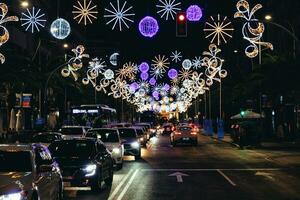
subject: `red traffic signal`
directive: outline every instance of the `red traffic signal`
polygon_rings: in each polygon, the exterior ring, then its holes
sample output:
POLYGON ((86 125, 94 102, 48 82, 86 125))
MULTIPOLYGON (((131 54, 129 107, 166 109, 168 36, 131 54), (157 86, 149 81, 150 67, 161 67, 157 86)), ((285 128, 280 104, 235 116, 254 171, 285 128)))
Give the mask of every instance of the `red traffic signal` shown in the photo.
POLYGON ((186 13, 184 12, 178 12, 176 18, 176 36, 179 37, 187 37, 187 22, 186 13))

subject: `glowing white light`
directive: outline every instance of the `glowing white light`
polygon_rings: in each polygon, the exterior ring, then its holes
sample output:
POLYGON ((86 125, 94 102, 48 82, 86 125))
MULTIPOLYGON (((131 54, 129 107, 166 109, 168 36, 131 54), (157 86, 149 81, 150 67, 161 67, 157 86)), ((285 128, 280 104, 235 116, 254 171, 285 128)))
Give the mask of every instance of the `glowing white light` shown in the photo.
POLYGON ((181 2, 177 2, 177 0, 159 0, 160 4, 156 5, 156 6, 159 10, 156 12, 162 17, 160 18, 164 18, 168 21, 170 16, 173 21, 175 18, 176 13, 182 9, 178 7, 181 5, 181 2))
POLYGON ((22 12, 22 16, 20 19, 22 23, 21 25, 26 27, 25 30, 27 31, 30 29, 33 34, 35 29, 39 32, 40 31, 39 27, 45 27, 45 24, 46 20, 42 18, 46 15, 45 14, 40 12, 41 10, 42 9, 37 9, 36 11, 34 6, 30 11, 28 8, 26 13, 22 12))

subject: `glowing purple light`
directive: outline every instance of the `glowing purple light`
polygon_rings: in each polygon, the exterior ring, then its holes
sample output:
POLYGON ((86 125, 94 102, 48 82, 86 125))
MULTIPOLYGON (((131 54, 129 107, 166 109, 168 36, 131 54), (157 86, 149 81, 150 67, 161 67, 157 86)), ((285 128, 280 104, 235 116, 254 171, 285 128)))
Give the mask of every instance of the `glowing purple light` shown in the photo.
POLYGON ((149 81, 149 84, 153 86, 154 85, 156 84, 156 80, 153 76, 149 81))
POLYGON ((165 91, 169 91, 170 89, 170 85, 169 84, 165 84, 163 88, 164 88, 165 91))
POLYGON ((140 78, 145 81, 146 80, 149 78, 149 74, 145 72, 143 72, 142 74, 141 72, 140 78))
POLYGON ((135 82, 131 84, 130 83, 129 89, 134 92, 139 88, 139 84, 135 82))
POLYGON ((173 79, 177 78, 178 74, 177 70, 175 69, 170 69, 168 72, 168 74, 169 78, 173 80, 173 79))
POLYGON ((145 62, 141 63, 139 66, 139 70, 142 72, 148 72, 150 67, 149 68, 149 64, 145 62))
POLYGON ((158 23, 156 19, 150 16, 145 16, 139 23, 139 30, 141 34, 145 37, 149 37, 151 38, 156 35, 159 29, 159 27, 158 23))
POLYGON ((200 21, 200 19, 201 19, 203 15, 202 10, 198 5, 192 5, 190 6, 189 6, 186 12, 187 19, 190 21, 200 21))
POLYGON ((154 91, 152 94, 152 95, 157 101, 159 98, 159 92, 158 91, 154 91))

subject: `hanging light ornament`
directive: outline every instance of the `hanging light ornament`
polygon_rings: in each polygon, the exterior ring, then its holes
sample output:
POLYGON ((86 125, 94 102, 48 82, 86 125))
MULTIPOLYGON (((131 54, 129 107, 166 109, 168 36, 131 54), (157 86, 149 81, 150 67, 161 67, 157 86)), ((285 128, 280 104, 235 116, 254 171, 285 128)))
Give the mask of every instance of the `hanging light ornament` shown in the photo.
POLYGON ((31 10, 27 9, 27 13, 23 12, 22 11, 22 16, 20 19, 22 23, 21 25, 26 27, 25 29, 26 31, 31 30, 32 33, 34 33, 35 28, 38 32, 40 31, 39 27, 45 27, 45 24, 46 20, 42 18, 46 15, 43 13, 41 13, 41 9, 37 9, 36 11, 34 6, 31 10))
POLYGON ((97 80, 100 74, 103 74, 105 71, 106 65, 105 61, 102 61, 102 59, 95 58, 91 61, 89 62, 89 66, 87 72, 87 77, 82 79, 83 84, 88 85, 86 84, 91 83, 95 88, 97 85, 97 80))
POLYGON ((128 62, 130 63, 125 63, 122 68, 116 71, 116 76, 122 80, 126 79, 127 78, 132 81, 134 81, 136 77, 137 71, 138 69, 136 64, 134 63, 128 62))
POLYGON ((54 38, 62 40, 68 37, 71 32, 71 28, 69 22, 64 19, 60 18, 52 22, 50 29, 50 31, 53 37, 56 37, 54 38))
POLYGON ((73 5, 74 10, 71 12, 74 14, 74 18, 73 19, 78 21, 78 24, 82 23, 85 25, 89 24, 88 23, 92 24, 94 19, 95 21, 97 18, 98 11, 97 10, 97 5, 93 5, 92 1, 90 0, 81 0, 83 1, 83 5, 81 1, 77 1, 77 5, 73 5))
POLYGON ((187 70, 191 69, 192 65, 192 64, 191 60, 187 59, 185 59, 182 63, 182 67, 187 70))
POLYGON ((83 65, 82 60, 84 58, 89 58, 89 56, 88 54, 84 54, 85 49, 83 45, 79 45, 74 49, 72 49, 72 51, 75 55, 68 61, 68 65, 66 68, 62 69, 61 73, 63 77, 70 77, 68 76, 72 75, 76 82, 78 79, 78 75, 75 73, 80 69, 81 69, 83 65))
POLYGON ((152 65, 151 63, 152 69, 153 70, 158 70, 162 72, 163 73, 167 72, 165 71, 170 67, 167 65, 170 65, 169 59, 165 56, 163 56, 159 55, 154 57, 156 58, 152 60, 152 65))
POLYGON ((156 6, 158 9, 157 13, 162 17, 160 18, 165 18, 167 20, 171 19, 168 17, 170 16, 172 20, 174 20, 177 12, 181 10, 181 8, 179 7, 181 4, 181 2, 177 2, 177 0, 159 0, 159 4, 156 5, 156 6))
POLYGON ((117 26, 119 29, 119 31, 122 31, 122 25, 126 25, 125 26, 128 30, 129 26, 128 23, 134 23, 133 19, 132 19, 135 14, 130 11, 134 8, 132 6, 126 7, 127 1, 124 1, 124 4, 120 5, 120 4, 119 0, 117 0, 117 5, 114 5, 110 2, 111 9, 105 8, 105 11, 108 13, 104 15, 104 17, 110 19, 106 24, 107 25, 113 23, 112 30, 114 30, 117 26), (117 25, 118 23, 118 27, 117 25))
POLYGON ((178 73, 176 69, 170 69, 168 72, 168 77, 172 80, 177 78, 178 77, 178 73))
MULTIPOLYGON (((9 40, 9 32, 5 26, 4 25, 5 23, 10 22, 15 22, 19 20, 17 16, 12 16, 6 17, 6 16, 8 12, 8 8, 6 4, 2 3, 0 3, 0 47, 4 44, 9 40)), ((5 61, 5 57, 4 55, 0 53, 0 61, 2 65, 5 61)))
POLYGON ((176 50, 173 52, 172 52, 170 57, 172 60, 173 61, 176 63, 181 61, 182 57, 182 53, 176 50))
POLYGON ((203 61, 202 61, 201 57, 195 57, 192 61, 192 65, 195 70, 201 69, 202 65, 203 65, 203 61))
POLYGON ((146 62, 142 62, 139 66, 139 70, 143 73, 144 73, 148 72, 150 68, 148 63, 146 62))
POLYGON ((193 5, 189 6, 186 12, 187 19, 190 21, 195 22, 200 21, 203 15, 202 10, 198 5, 193 5))
POLYGON ((150 16, 145 16, 139 23, 139 31, 144 37, 148 37, 152 38, 154 36, 158 33, 159 27, 158 23, 156 19, 150 16))
POLYGON ((226 44, 228 40, 232 38, 232 34, 234 30, 232 26, 232 24, 227 17, 228 16, 223 17, 218 14, 217 17, 211 16, 207 22, 206 21, 204 31, 206 34, 206 38, 210 40, 210 43, 213 43, 219 45, 224 42, 226 44))
POLYGON ((258 46, 262 46, 268 49, 269 49, 273 50, 273 46, 271 43, 267 42, 262 42, 261 39, 262 39, 265 28, 264 24, 257 19, 256 19, 254 15, 258 10, 262 8, 262 4, 256 4, 250 12, 250 7, 249 3, 245 0, 240 0, 236 5, 237 11, 234 16, 234 18, 243 18, 247 21, 243 24, 242 32, 244 39, 250 42, 250 45, 245 49, 245 53, 247 57, 251 58, 255 58, 259 53, 260 49, 258 46), (252 26, 255 25, 255 27, 252 26))

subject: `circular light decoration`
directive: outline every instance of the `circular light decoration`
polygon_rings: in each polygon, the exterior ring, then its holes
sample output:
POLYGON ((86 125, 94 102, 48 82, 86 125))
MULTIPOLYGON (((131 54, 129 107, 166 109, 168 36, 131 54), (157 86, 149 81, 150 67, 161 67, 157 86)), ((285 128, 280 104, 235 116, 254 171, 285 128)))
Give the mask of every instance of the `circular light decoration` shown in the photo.
POLYGON ((54 38, 62 40, 69 36, 70 32, 71 32, 71 28, 69 22, 64 19, 60 18, 52 22, 51 26, 50 31, 53 37, 56 37, 54 38))
POLYGON ((154 91, 152 94, 152 95, 156 100, 159 99, 159 92, 158 91, 154 91))
POLYGON ((158 23, 156 19, 150 16, 145 16, 139 23, 139 30, 141 34, 145 37, 149 37, 151 38, 156 35, 159 29, 159 27, 158 23))
POLYGON ((185 59, 182 63, 182 67, 187 70, 191 69, 192 65, 192 64, 191 60, 187 59, 185 59))
POLYGON ((156 80, 153 76, 149 81, 149 84, 153 86, 156 84, 156 80))
POLYGON ((145 81, 146 80, 149 78, 149 74, 145 72, 143 72, 142 74, 141 72, 140 78, 145 81))
POLYGON ((197 5, 193 5, 189 6, 186 12, 186 15, 188 20, 193 22, 200 21, 201 17, 202 19, 203 14, 202 9, 197 5))
POLYGON ((173 80, 173 79, 177 78, 178 74, 178 73, 176 69, 170 69, 168 72, 168 77, 173 80))
POLYGON ((113 66, 117 66, 118 62, 118 59, 119 53, 113 53, 110 57, 110 62, 113 66))
POLYGON ((111 69, 107 69, 104 73, 104 75, 105 79, 110 80, 114 78, 114 73, 111 69))
POLYGON ((139 65, 139 69, 140 71, 146 73, 144 72, 148 72, 150 68, 148 63, 144 62, 139 65))
POLYGON ((139 84, 135 82, 131 84, 130 85, 129 87, 130 91, 136 92, 135 91, 139 88, 139 84))

